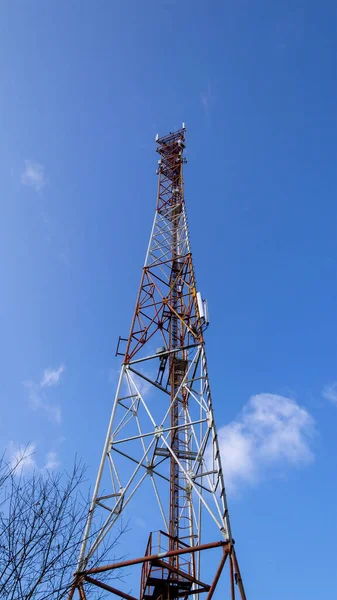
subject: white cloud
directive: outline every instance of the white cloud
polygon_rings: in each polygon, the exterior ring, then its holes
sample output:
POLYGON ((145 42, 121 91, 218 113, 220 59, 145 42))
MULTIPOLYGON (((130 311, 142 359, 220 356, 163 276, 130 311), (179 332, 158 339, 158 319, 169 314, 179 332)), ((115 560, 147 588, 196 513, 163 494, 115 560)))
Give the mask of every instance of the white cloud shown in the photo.
POLYGON ((28 474, 34 471, 55 470, 61 465, 57 453, 53 451, 48 452, 45 457, 45 465, 40 469, 37 464, 36 459, 36 443, 30 443, 25 446, 11 441, 8 448, 9 465, 14 470, 15 474, 19 476, 24 474, 28 474))
POLYGON ((59 381, 61 376, 64 371, 64 365, 60 365, 57 369, 48 368, 44 370, 43 376, 41 380, 40 385, 41 388, 46 387, 50 387, 58 384, 59 381))
POLYGON ((284 468, 286 466, 299 466, 309 463, 313 460, 313 455, 309 445, 310 439, 314 432, 314 421, 311 415, 303 408, 298 405, 294 400, 274 394, 258 394, 250 398, 237 419, 219 429, 218 434, 225 479, 228 487, 235 488, 242 483, 253 483, 259 481, 267 471, 284 468))
POLYGON ((59 424, 61 421, 61 410, 59 406, 51 403, 47 400, 45 389, 55 386, 59 383, 62 374, 65 368, 63 364, 56 369, 50 368, 45 369, 39 384, 31 380, 23 382, 24 386, 29 390, 29 404, 31 409, 43 411, 48 419, 53 422, 59 424))
MULTIPOLYGON (((154 387, 151 382, 155 380, 156 375, 155 375, 150 371, 142 369, 142 373, 143 377, 132 371, 128 371, 128 376, 123 378, 122 385, 122 394, 135 393, 137 389, 143 399, 149 400, 148 399, 152 392, 154 387), (144 379, 145 376, 148 379, 144 379)), ((109 371, 108 376, 110 382, 117 385, 118 379, 119 381, 120 372, 112 367, 109 371)))
POLYGON ((134 524, 141 529, 145 529, 147 524, 146 525, 146 521, 141 517, 136 517, 134 521, 134 524))
POLYGON ((36 468, 36 464, 35 457, 36 447, 35 443, 30 443, 25 446, 19 445, 12 441, 11 441, 8 448, 9 462, 11 468, 15 470, 18 475, 21 474, 34 471, 36 468))
POLYGON ((203 109, 207 118, 209 117, 209 113, 211 105, 213 100, 212 96, 211 87, 210 81, 208 81, 207 90, 203 92, 200 93, 200 101, 203 109))
POLYGON ((59 467, 60 463, 57 453, 52 451, 47 453, 46 458, 46 462, 44 466, 44 469, 51 470, 53 470, 59 467))
POLYGON ((322 394, 323 398, 324 398, 334 404, 337 405, 337 382, 333 382, 333 383, 326 385, 323 389, 322 394))
POLYGON ((61 423, 61 410, 59 406, 54 404, 49 403, 46 399, 45 395, 41 392, 41 388, 29 380, 28 382, 24 382, 25 387, 29 390, 29 405, 31 409, 35 411, 40 410, 44 412, 49 421, 51 421, 57 424, 61 423))
POLYGON ((38 192, 45 186, 47 182, 45 176, 45 171, 44 166, 38 163, 31 160, 25 160, 25 168, 23 173, 21 176, 21 183, 29 187, 33 188, 38 192))
POLYGON ((153 389, 153 385, 151 383, 144 379, 140 377, 135 377, 134 380, 138 390, 143 399, 145 399, 153 389))

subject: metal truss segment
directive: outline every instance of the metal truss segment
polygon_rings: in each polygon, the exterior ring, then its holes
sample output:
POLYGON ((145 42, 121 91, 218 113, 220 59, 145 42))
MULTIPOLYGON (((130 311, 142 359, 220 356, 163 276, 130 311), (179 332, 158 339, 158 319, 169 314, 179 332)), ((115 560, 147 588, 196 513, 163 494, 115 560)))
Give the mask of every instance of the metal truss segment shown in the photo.
POLYGON ((122 566, 142 564, 142 578, 139 600, 160 600, 197 597, 204 592, 206 600, 211 600, 221 573, 228 558, 232 600, 237 587, 242 600, 246 598, 233 544, 220 451, 208 374, 204 337, 204 333, 208 324, 207 307, 197 288, 190 245, 185 206, 183 176, 185 128, 157 140, 159 182, 156 210, 123 361, 85 531, 76 574, 70 597, 77 587, 82 600, 89 584, 129 600, 137 599, 96 578, 99 573, 113 571, 118 565, 101 565, 92 569, 90 564, 130 506, 137 507, 136 498, 141 502, 150 502, 162 527, 160 540, 166 539, 167 548, 155 550, 151 533, 144 557, 123 562, 122 566), (202 552, 213 548, 222 548, 223 554, 212 583, 202 583, 202 552), (211 530, 223 541, 204 543, 211 530), (150 489, 151 499, 143 494, 150 489))

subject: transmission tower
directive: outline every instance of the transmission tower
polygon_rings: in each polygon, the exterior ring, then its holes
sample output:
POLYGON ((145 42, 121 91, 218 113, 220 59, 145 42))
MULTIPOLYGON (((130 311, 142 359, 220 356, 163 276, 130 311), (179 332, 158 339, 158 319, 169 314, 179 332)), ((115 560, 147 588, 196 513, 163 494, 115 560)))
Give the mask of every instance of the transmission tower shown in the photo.
MULTIPOLYGON (((162 138, 156 137, 158 187, 156 210, 131 327, 128 338, 119 338, 116 354, 124 356, 108 429, 83 539, 78 565, 69 599, 77 592, 81 600, 85 600, 92 590, 97 587, 127 600, 171 600, 203 597, 207 600, 212 598, 226 562, 229 566, 229 588, 232 600, 236 598, 246 599, 232 536, 206 360, 204 332, 208 325, 207 303, 197 290, 187 225, 183 181, 185 125, 181 129, 162 138), (150 533, 144 555, 121 562, 92 566, 94 558, 110 532, 116 528, 126 508, 139 494, 146 481, 150 482, 153 498, 158 508, 162 524, 161 531, 150 533), (140 592, 137 598, 101 580, 104 575, 133 565, 140 567, 140 592), (220 554, 210 582, 203 582, 203 565, 213 548, 220 554)), ((132 511, 138 511, 136 501, 132 511)))

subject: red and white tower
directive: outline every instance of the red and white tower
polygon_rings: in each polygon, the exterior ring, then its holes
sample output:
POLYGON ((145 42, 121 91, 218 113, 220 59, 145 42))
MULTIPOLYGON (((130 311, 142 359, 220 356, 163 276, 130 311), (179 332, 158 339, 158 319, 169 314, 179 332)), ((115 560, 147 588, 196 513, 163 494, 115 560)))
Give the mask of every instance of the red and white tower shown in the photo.
POLYGON ((233 542, 206 360, 204 333, 208 325, 207 304, 197 289, 188 232, 183 181, 185 126, 180 130, 155 140, 158 154, 158 189, 156 210, 142 274, 136 305, 128 338, 119 340, 117 354, 124 355, 110 420, 86 526, 76 574, 70 597, 78 590, 80 599, 84 600, 95 586, 127 600, 170 600, 202 596, 207 600, 212 598, 226 561, 229 566, 229 587, 231 598, 246 598, 233 542), (92 566, 95 556, 108 535, 114 531, 126 507, 134 502, 134 512, 137 513, 137 495, 145 481, 150 481, 154 499, 161 517, 162 527, 160 531, 150 533, 144 555, 119 563, 92 566), (138 599, 108 583, 102 575, 130 565, 140 565, 140 591, 138 599), (203 582, 203 563, 212 547, 220 553, 212 582, 203 582))

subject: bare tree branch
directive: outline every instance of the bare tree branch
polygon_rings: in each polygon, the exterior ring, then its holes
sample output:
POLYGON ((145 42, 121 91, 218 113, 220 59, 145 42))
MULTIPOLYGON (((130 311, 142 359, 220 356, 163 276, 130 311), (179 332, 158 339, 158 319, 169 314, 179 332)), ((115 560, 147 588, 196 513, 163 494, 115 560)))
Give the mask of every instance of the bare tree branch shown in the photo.
MULTIPOLYGON (((88 500, 84 499, 82 491, 85 481, 85 469, 81 462, 75 462, 71 473, 35 472, 26 477, 20 467, 20 461, 15 465, 7 465, 3 456, 0 460, 0 599, 5 600, 60 600, 66 597, 72 582, 89 506, 88 500)), ((112 552, 117 545, 122 531, 116 538, 105 546, 92 564, 103 563, 109 557, 109 561, 113 560, 112 552)), ((103 597, 102 591, 92 590, 91 598, 97 600, 103 597)), ((119 577, 118 572, 113 578, 119 577)))

